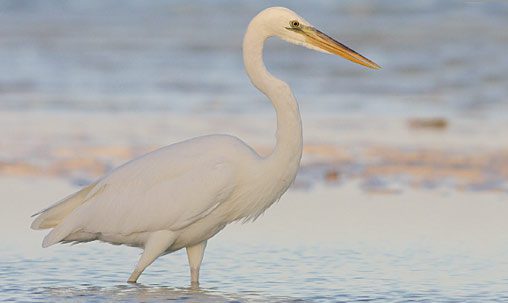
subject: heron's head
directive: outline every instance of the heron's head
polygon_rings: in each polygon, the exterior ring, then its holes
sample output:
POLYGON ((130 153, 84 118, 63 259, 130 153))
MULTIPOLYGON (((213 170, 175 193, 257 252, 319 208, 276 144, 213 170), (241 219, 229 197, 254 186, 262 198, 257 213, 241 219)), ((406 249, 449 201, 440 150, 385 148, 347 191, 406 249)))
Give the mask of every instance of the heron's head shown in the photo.
POLYGON ((294 44, 301 45, 314 50, 330 54, 338 55, 351 61, 364 66, 375 69, 380 69, 379 65, 359 54, 355 51, 318 30, 305 20, 294 12, 284 7, 271 7, 261 12, 258 16, 262 17, 265 28, 271 35, 276 36, 286 41, 294 44))

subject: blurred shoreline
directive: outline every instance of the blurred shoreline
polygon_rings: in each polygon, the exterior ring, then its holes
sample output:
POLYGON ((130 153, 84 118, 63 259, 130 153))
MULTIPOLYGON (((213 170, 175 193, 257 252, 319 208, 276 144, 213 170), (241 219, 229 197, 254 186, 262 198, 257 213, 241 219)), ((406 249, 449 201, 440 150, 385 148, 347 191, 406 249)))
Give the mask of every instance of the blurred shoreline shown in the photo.
MULTIPOLYGON (((484 121, 454 119, 437 123, 433 120, 378 117, 379 118, 304 114, 304 152, 301 169, 294 185, 295 188, 310 188, 318 184, 340 186, 355 180, 366 192, 397 193, 412 188, 422 188, 432 190, 487 191, 508 193, 508 142, 502 139, 504 134, 508 133, 508 123, 501 121, 484 121)), ((3 138, 0 144, 0 176, 42 176, 63 178, 75 185, 85 185, 123 163, 152 150, 196 136, 217 133, 228 133, 237 136, 254 147, 262 155, 268 155, 274 143, 275 117, 261 114, 222 115, 154 113, 63 112, 24 112, 0 111, 0 134, 3 138)))

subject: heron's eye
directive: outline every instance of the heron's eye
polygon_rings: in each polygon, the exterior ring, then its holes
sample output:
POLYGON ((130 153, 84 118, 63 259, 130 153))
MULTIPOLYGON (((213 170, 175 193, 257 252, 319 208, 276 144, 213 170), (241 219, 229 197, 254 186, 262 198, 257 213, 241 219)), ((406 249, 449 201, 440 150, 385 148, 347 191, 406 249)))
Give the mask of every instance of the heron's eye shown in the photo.
POLYGON ((293 21, 290 21, 290 26, 293 28, 299 28, 300 26, 300 25, 299 21, 295 20, 291 20, 293 21))

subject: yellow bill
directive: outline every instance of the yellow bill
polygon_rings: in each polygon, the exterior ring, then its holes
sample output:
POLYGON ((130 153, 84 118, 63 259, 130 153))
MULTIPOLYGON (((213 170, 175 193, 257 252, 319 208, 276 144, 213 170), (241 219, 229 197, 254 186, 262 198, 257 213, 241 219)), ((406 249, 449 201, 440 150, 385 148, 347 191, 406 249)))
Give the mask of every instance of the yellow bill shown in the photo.
POLYGON ((312 27, 308 26, 301 25, 296 28, 287 28, 294 31, 299 32, 305 37, 306 42, 312 45, 317 48, 321 49, 332 54, 335 54, 358 64, 374 69, 378 69, 382 68, 379 65, 346 46, 318 30, 312 27))

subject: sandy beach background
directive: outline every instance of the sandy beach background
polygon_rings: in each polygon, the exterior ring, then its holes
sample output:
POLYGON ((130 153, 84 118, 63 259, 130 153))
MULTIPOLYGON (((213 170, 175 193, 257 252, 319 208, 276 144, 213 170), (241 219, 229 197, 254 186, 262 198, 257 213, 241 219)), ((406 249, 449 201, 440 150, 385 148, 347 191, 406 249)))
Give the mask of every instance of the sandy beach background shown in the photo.
POLYGON ((42 233, 29 230, 30 215, 87 184, 121 164, 144 153, 190 137, 213 133, 228 133, 240 137, 262 154, 268 154, 274 144, 275 118, 269 103, 251 87, 241 65, 241 37, 250 17, 269 4, 260 2, 206 1, 150 1, 95 1, 64 3, 56 1, 0 1, 0 85, 0 269, 0 300, 70 302, 157 302, 162 300, 222 302, 355 301, 390 302, 508 302, 508 139, 508 79, 506 75, 508 39, 508 5, 502 1, 469 2, 459 1, 363 1, 277 1, 270 5, 287 5, 323 30, 385 67, 374 73, 335 58, 270 40, 265 59, 272 72, 290 83, 300 103, 304 128, 304 153, 298 178, 285 196, 261 218, 250 225, 233 224, 209 242, 202 271, 202 289, 189 289, 185 252, 165 256, 148 269, 138 286, 123 285, 139 254, 139 250, 97 243, 41 249, 42 233))

